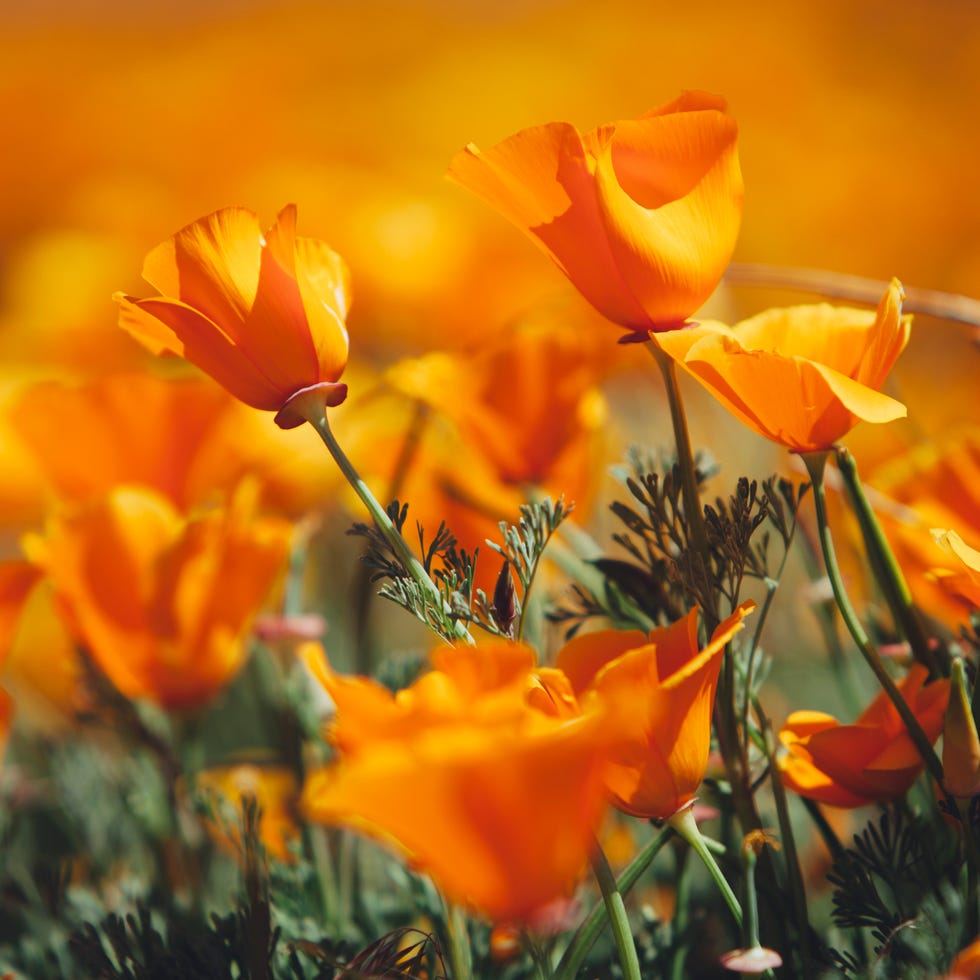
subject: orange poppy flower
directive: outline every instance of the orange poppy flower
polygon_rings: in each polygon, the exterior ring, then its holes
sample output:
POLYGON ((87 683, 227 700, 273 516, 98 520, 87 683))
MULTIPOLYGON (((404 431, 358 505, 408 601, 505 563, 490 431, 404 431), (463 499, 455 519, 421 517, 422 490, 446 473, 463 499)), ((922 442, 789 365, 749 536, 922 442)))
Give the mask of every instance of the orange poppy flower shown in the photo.
MULTIPOLYGON (((797 711, 790 715, 778 736, 787 751, 779 760, 785 785, 799 795, 834 806, 855 807, 896 798, 905 793, 922 771, 923 762, 891 701, 882 691, 853 724, 843 725, 830 715, 815 711, 797 711)), ((945 679, 924 686, 928 673, 922 666, 915 664, 898 687, 928 738, 934 742, 941 732, 949 693, 949 681, 945 679)))
MULTIPOLYGON (((288 845, 299 838, 299 827, 294 816, 299 794, 297 779, 291 770, 281 767, 239 764, 206 769, 195 775, 194 785, 198 792, 213 792, 236 808, 240 812, 242 799, 247 796, 254 797, 260 809, 259 836, 266 850, 279 861, 294 860, 288 845)), ((240 819, 229 826, 208 822, 208 829, 217 844, 227 850, 234 852, 240 851, 240 819)))
POLYGON ((165 498, 147 489, 119 488, 105 498, 51 517, 43 536, 33 535, 24 540, 28 558, 47 574, 70 629, 112 683, 128 698, 146 697, 169 709, 191 708, 209 700, 236 674, 247 656, 246 639, 251 620, 269 590, 286 557, 290 534, 286 522, 254 518, 254 501, 247 485, 231 500, 228 510, 191 518, 182 517, 165 498))
POLYGON ((336 721, 330 736, 340 752, 340 762, 309 776, 303 795, 304 810, 312 819, 356 827, 395 846, 417 868, 431 875, 446 897, 497 920, 546 928, 560 920, 584 865, 604 807, 603 783, 608 740, 598 713, 566 718, 538 711, 531 703, 534 657, 529 647, 490 641, 466 648, 444 648, 433 656, 436 667, 406 690, 393 694, 367 678, 342 678, 330 671, 317 647, 308 646, 302 653, 336 703, 336 721))
POLYGON ((712 322, 664 334, 651 334, 653 340, 742 422, 765 437, 800 453, 827 449, 861 420, 882 423, 906 416, 905 405, 877 391, 909 339, 910 318, 900 313, 904 294, 900 283, 894 279, 884 294, 876 313, 821 304, 770 310, 730 327, 712 322))
POLYGON ((743 187, 737 152, 737 125, 725 114, 725 100, 703 92, 689 92, 634 119, 605 125, 583 135, 568 123, 553 123, 524 130, 484 152, 471 143, 453 158, 448 177, 477 194, 535 240, 593 306, 615 323, 637 330, 663 330, 678 326, 705 302, 718 284, 734 248, 741 218, 743 187))
POLYGON ((949 972, 940 980, 980 980, 980 939, 979 937, 958 953, 950 967, 949 972))
POLYGON ((296 207, 290 204, 280 212, 275 223, 263 237, 256 214, 242 207, 223 208, 187 226, 147 255, 142 276, 163 295, 142 300, 118 293, 113 297, 121 307, 120 324, 156 353, 169 352, 186 357, 247 405, 277 412, 277 422, 286 429, 303 422, 286 404, 299 392, 315 389, 327 405, 338 405, 346 396, 346 385, 338 382, 348 360, 348 338, 345 323, 349 302, 348 272, 343 260, 320 241, 295 235, 296 207))
POLYGON ((639 631, 604 630, 575 637, 558 654, 556 665, 568 678, 577 698, 586 706, 595 701, 604 704, 616 730, 615 762, 605 782, 618 808, 637 817, 666 819, 691 802, 705 774, 709 757, 711 716, 724 647, 742 627, 742 621, 756 606, 746 601, 718 627, 705 649, 698 649, 698 608, 668 627, 651 630, 648 637, 639 631))
POLYGON ((937 529, 933 529, 932 533, 937 544, 954 559, 955 565, 954 569, 934 569, 932 575, 943 590, 959 599, 969 608, 980 609, 980 551, 969 546, 956 531, 937 529))

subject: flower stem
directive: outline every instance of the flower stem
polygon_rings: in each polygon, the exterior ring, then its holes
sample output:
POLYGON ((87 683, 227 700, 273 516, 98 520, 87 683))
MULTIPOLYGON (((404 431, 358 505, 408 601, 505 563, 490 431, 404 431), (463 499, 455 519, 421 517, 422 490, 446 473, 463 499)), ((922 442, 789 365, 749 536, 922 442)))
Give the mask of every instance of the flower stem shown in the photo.
POLYGON ((635 944, 627 917, 623 898, 601 846, 595 840, 591 859, 593 870, 601 892, 619 955, 620 963, 625 980, 641 980, 639 965, 635 944))
POLYGON ((446 912, 446 925, 448 936, 448 951, 452 980, 472 980, 472 956, 465 914, 457 905, 447 905, 446 912))
POLYGON ((837 463, 861 529, 874 572, 897 625, 912 649, 915 659, 929 670, 931 677, 939 676, 941 672, 937 657, 931 647, 920 616, 914 604, 909 587, 859 479, 855 458, 845 447, 836 447, 837 463))
POLYGON ((662 373, 669 404, 676 445, 676 453, 682 488, 685 516, 692 544, 707 571, 709 556, 707 534, 697 484, 697 477, 684 408, 677 380, 676 366, 672 358, 654 342, 649 342, 647 346, 657 363, 662 373))
MULTIPOLYGON (((321 407, 305 416, 324 443, 338 467, 367 509, 376 525, 388 542, 399 561, 421 588, 428 593, 433 604, 445 609, 443 597, 425 569, 415 556, 404 539, 370 489, 357 472, 332 433, 324 409, 321 407)), ((455 637, 471 644, 474 640, 462 621, 454 620, 455 637)))
POLYGON ((730 909, 740 931, 743 923, 742 909, 734 892, 721 871, 703 840, 693 815, 692 808, 688 806, 674 814, 667 822, 681 838, 685 840, 698 856, 716 883, 730 909))
MULTIPOLYGON (((554 980, 572 980, 576 977, 585 958, 601 933, 607 921, 604 903, 598 903, 593 908, 574 934, 571 942, 564 952, 554 975, 554 980)), ((646 870, 674 833, 670 827, 666 827, 642 849, 624 871, 618 880, 617 885, 620 895, 627 893, 646 870)))
POLYGON ((826 571, 839 609, 846 625, 859 650, 884 691, 895 707, 932 777, 942 786, 942 765, 931 743, 886 669, 860 622, 846 593, 837 561, 827 515, 824 482, 824 472, 829 450, 801 454, 811 478, 818 530, 826 571))

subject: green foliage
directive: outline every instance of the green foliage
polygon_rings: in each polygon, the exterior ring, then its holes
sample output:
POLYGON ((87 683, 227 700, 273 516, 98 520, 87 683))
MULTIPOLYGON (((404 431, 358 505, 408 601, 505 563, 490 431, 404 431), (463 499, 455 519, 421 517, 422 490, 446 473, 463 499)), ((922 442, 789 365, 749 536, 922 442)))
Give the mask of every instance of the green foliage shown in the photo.
MULTIPOLYGON (((442 603, 433 603, 431 595, 416 582, 377 528, 360 523, 354 524, 349 533, 365 538, 369 545, 363 559, 372 571, 371 582, 384 581, 380 595, 400 605, 444 639, 453 640, 458 622, 474 625, 495 636, 521 637, 525 611, 542 556, 552 536, 573 509, 561 498, 556 502, 545 499, 521 506, 518 524, 500 523, 501 543, 486 542, 504 561, 492 598, 474 584, 479 550, 471 554, 457 547, 458 541, 443 522, 434 535, 430 540, 421 524, 416 525, 421 562, 426 572, 438 587, 442 603)), ((408 516, 408 505, 394 501, 386 511, 401 534, 408 516)))

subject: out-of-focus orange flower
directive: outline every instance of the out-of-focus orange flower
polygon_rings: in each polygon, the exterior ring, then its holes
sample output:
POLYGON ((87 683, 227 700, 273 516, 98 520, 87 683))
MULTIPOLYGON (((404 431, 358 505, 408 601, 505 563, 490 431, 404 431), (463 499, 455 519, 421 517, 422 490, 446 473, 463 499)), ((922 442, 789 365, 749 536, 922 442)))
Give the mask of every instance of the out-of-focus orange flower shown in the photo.
POLYGON ((940 569, 933 570, 933 575, 943 590, 961 599, 971 608, 980 608, 980 552, 966 544, 957 532, 951 530, 933 529, 933 534, 937 543, 956 560, 957 566, 956 570, 940 569))
POLYGON ((147 489, 120 488, 104 498, 53 515, 43 534, 25 538, 25 553, 49 578, 71 631, 110 680, 128 698, 146 697, 169 709, 193 708, 210 699, 235 675, 245 660, 248 628, 286 557, 291 529, 284 521, 254 517, 254 489, 244 484, 225 510, 191 518, 182 517, 165 498, 147 489))
POLYGON ((358 827, 397 846, 416 867, 430 874, 449 899, 484 913, 492 919, 544 928, 558 921, 583 868, 604 806, 603 784, 608 744, 599 713, 563 718, 537 710, 528 695, 533 686, 534 652, 520 645, 493 642, 465 648, 444 648, 432 656, 436 668, 396 695, 364 678, 341 678, 329 669, 315 646, 303 653, 336 703, 337 715, 331 736, 340 751, 340 762, 309 777, 303 797, 305 811, 314 819, 358 827))
MULTIPOLYGON (((533 494, 564 495, 584 517, 595 497, 608 437, 605 424, 608 414, 589 347, 550 327, 507 330, 472 354, 438 352, 396 363, 383 376, 389 393, 356 413, 358 420, 344 419, 359 468, 381 483, 390 482, 385 496, 409 501, 412 515, 432 532, 443 519, 466 550, 484 549, 484 539, 499 537, 499 521, 517 521, 520 505, 533 494), (397 411, 405 420, 403 433, 393 434, 391 418, 397 411)), ((478 586, 490 591, 500 565, 485 560, 478 565, 478 586)))
MULTIPOLYGON (((924 763, 891 701, 882 691, 853 724, 843 725, 830 715, 815 711, 797 711, 790 715, 778 735, 787 752, 779 760, 785 785, 799 795, 834 806, 855 807, 896 798, 905 793, 922 770, 924 763)), ((934 742, 942 730, 950 683, 946 678, 924 686, 928 673, 922 666, 915 664, 898 686, 927 737, 934 742)))
POLYGON ((663 330, 678 326, 700 307, 717 286, 734 248, 741 218, 743 187, 737 152, 737 125, 726 115, 724 99, 701 92, 689 92, 634 119, 605 125, 583 135, 568 123, 553 123, 524 130, 484 152, 471 144, 453 158, 448 176, 485 200, 536 241, 589 301, 611 321, 636 330, 663 330))
POLYGON ((51 587, 38 568, 26 561, 0 562, 0 682, 17 703, 19 716, 48 730, 62 727, 85 705, 80 683, 80 669, 73 641, 59 616, 51 587))
POLYGON ((256 424, 264 419, 207 378, 166 379, 143 373, 128 372, 105 376, 76 386, 52 380, 28 386, 15 401, 9 412, 11 425, 57 499, 81 501, 107 493, 116 486, 138 484, 156 489, 181 509, 226 497, 246 474, 260 481, 264 505, 292 514, 323 503, 339 476, 313 432, 308 454, 299 445, 306 433, 287 436, 274 427, 256 424), (64 418, 72 420, 67 431, 64 418))
POLYGON ((275 223, 263 236, 255 213, 242 207, 221 209, 187 226, 147 255, 142 276, 162 294, 142 301, 118 292, 114 297, 121 307, 120 324, 156 353, 169 352, 186 357, 248 405, 277 412, 277 422, 286 429, 304 421, 286 407, 292 396, 315 389, 326 405, 338 405, 346 396, 346 386, 338 381, 348 360, 348 338, 345 321, 349 304, 349 278, 345 262, 321 241, 295 236, 296 208, 290 204, 280 212, 275 223))
MULTIPOLYGON (((259 836, 267 851, 280 861, 288 861, 292 859, 288 844, 298 838, 300 831, 294 814, 299 795, 299 787, 294 773, 286 768, 240 764, 207 769, 195 775, 195 787, 200 792, 212 791, 239 809, 243 797, 254 797, 260 809, 259 836)), ((237 825, 225 828, 209 822, 209 829, 220 846, 236 852, 240 849, 240 835, 237 825)))
POLYGON ((980 980, 980 939, 979 937, 958 953, 953 962, 948 973, 941 980, 980 980))
POLYGON ((712 322, 650 337, 743 423, 765 437, 800 453, 828 448, 861 421, 884 423, 906 415, 905 405, 878 391, 909 338, 910 318, 902 315, 903 288, 895 279, 883 296, 876 313, 822 304, 769 310, 731 327, 712 322))
POLYGON ((666 819, 691 802, 703 778, 708 762, 712 708, 724 647, 742 627, 742 620, 756 607, 753 602, 744 603, 716 629, 707 647, 698 649, 698 608, 671 626, 652 630, 647 638, 641 631, 604 630, 575 637, 558 654, 556 666, 567 676, 578 699, 587 707, 592 701, 604 704, 617 730, 617 746, 613 766, 606 780, 618 808, 637 817, 666 819))

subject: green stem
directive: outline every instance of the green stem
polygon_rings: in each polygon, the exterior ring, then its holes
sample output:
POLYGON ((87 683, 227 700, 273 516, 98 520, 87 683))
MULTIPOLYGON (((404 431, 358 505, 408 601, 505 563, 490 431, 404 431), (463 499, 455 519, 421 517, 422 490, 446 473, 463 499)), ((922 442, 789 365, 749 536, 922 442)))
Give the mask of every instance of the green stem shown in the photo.
MULTIPOLYGON (((321 407, 318 411, 311 411, 307 418, 322 440, 340 470, 366 507, 376 525, 388 542, 399 561, 421 588, 428 593, 430 600, 436 607, 445 609, 445 603, 439 590, 378 501, 345 454, 330 429, 325 410, 321 407)), ((473 638, 463 623, 457 619, 454 626, 456 638, 473 644, 473 638)))
MULTIPOLYGON (((709 552, 707 534, 698 490, 697 477, 684 408, 677 380, 676 366, 672 358, 654 342, 648 342, 647 346, 661 370, 668 399, 675 439, 677 460, 682 486, 685 516, 692 544, 706 573, 709 567, 709 552)), ((709 624, 709 634, 717 623, 709 624)))
POLYGON ((641 980, 638 958, 622 895, 599 843, 595 840, 592 855, 592 867, 601 892, 619 955, 620 964, 626 980, 641 980))
POLYGON ((676 865, 675 878, 675 910, 671 925, 672 946, 673 950, 670 968, 670 980, 684 980, 686 961, 691 938, 686 935, 689 927, 691 896, 691 879, 689 864, 690 848, 675 848, 676 865))
POLYGON ((668 819, 668 823, 682 839, 686 841, 699 857, 716 883, 730 909, 740 931, 743 923, 742 909, 734 892, 721 871, 703 840, 690 807, 686 807, 668 819))
MULTIPOLYGON (((585 958, 601 933, 607 922, 604 903, 597 903, 576 931, 571 942, 563 954, 554 975, 554 980, 574 980, 585 958)), ((617 883, 620 894, 626 894, 647 869, 657 855, 675 833, 670 827, 664 827, 659 834, 644 847, 622 873, 617 883)))
POLYGON ((937 657, 932 649, 920 615, 913 602, 910 589, 860 481, 854 456, 845 448, 837 446, 836 457, 838 466, 862 532, 874 573, 900 631, 911 647, 915 659, 929 670, 931 677, 940 676, 941 672, 937 657))
POLYGON ((904 723, 909 734, 933 778, 942 786, 942 765, 931 743, 886 669, 860 622, 846 593, 837 561, 827 515, 824 485, 824 472, 829 450, 801 454, 811 477, 818 530, 826 571, 841 615, 859 650, 904 723))
POLYGON ((776 744, 771 722, 759 703, 755 700, 754 705, 760 721, 769 768, 773 798, 775 803, 784 853, 789 888, 797 921, 798 939, 798 962, 800 966, 802 980, 809 976, 809 955, 810 930, 805 889, 786 793, 776 759, 776 744))
POLYGON ((446 923, 448 938, 448 951, 452 980, 472 980, 472 956, 465 914, 457 905, 447 905, 446 914, 446 923))

